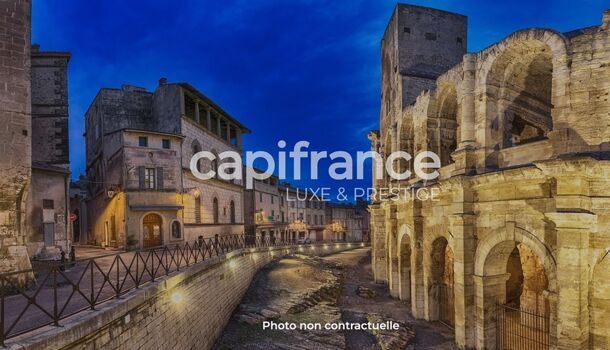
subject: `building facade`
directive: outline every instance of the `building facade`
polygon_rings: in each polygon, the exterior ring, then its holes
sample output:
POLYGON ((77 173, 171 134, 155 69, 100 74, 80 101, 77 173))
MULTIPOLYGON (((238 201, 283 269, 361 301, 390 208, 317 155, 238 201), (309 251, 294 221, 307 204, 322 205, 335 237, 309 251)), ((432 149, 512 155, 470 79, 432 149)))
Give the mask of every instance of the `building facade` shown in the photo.
POLYGON ((264 180, 253 180, 253 189, 244 189, 244 213, 246 229, 246 234, 252 237, 256 236, 262 239, 268 238, 272 240, 277 239, 287 239, 286 232, 288 222, 283 209, 283 203, 284 197, 280 196, 279 187, 279 178, 273 176, 264 180))
POLYGON ((326 208, 326 228, 325 232, 328 240, 337 241, 360 242, 369 240, 369 214, 366 202, 359 201, 355 204, 347 204, 327 203, 326 208))
POLYGON ((68 76, 67 72, 70 56, 69 52, 42 52, 38 45, 33 45, 31 51, 32 97, 32 161, 31 184, 29 190, 28 213, 26 220, 29 231, 28 249, 30 256, 44 258, 59 258, 61 251, 69 252, 72 238, 71 234, 69 196, 70 171, 68 129, 68 76))
MULTIPOLYGON (((392 295, 410 303, 415 318, 443 321, 454 328, 456 343, 461 348, 494 349, 503 347, 504 335, 499 310, 516 310, 515 329, 527 329, 523 342, 534 336, 547 340, 550 349, 610 349, 610 257, 610 231, 606 223, 610 218, 610 161, 610 98, 610 11, 604 12, 602 24, 566 33, 545 29, 525 29, 517 32, 477 53, 465 53, 466 17, 433 9, 398 4, 382 40, 382 86, 380 130, 369 134, 373 148, 386 156, 399 149, 415 155, 423 151, 434 151, 440 158, 439 176, 430 182, 412 178, 397 181, 384 176, 374 182, 375 189, 439 190, 437 198, 417 199, 404 193, 393 199, 379 199, 370 206, 374 279, 388 284, 392 295), (529 325, 522 316, 527 311, 546 326, 529 325)), ((413 170, 411 162, 397 161, 393 166, 400 171, 413 170)))
POLYGON ((11 0, 0 3, 0 25, 7 31, 0 39, 0 45, 4 48, 0 54, 0 73, 3 77, 4 87, 0 93, 0 115, 4 126, 0 132, 0 142, 2 149, 0 160, 0 244, 1 248, 0 271, 29 268, 29 258, 58 259, 60 251, 67 251, 70 246, 70 229, 67 223, 69 209, 68 192, 69 164, 68 152, 67 69, 70 54, 66 52, 42 52, 37 45, 31 45, 31 0, 11 0))
MULTIPOLYGON (((89 234, 93 244, 126 249, 151 247, 197 240, 200 235, 204 237, 240 233, 244 230, 242 214, 243 194, 241 182, 217 179, 201 180, 194 177, 190 169, 191 156, 201 151, 210 151, 216 154, 229 150, 241 153, 241 134, 250 131, 188 83, 169 84, 162 78, 154 93, 142 88, 125 85, 120 89, 101 89, 86 113, 87 174, 90 196, 88 207, 89 234)), ((219 168, 218 161, 201 160, 197 166, 202 173, 219 168)))

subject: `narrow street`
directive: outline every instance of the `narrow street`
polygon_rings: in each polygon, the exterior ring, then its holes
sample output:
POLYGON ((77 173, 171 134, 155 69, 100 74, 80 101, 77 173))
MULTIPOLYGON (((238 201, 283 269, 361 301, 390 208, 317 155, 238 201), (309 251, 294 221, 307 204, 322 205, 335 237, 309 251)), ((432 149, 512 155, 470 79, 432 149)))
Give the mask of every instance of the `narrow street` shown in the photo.
POLYGON ((216 349, 402 349, 455 349, 452 331, 439 323, 430 323, 412 318, 407 304, 390 297, 386 286, 373 283, 369 248, 363 248, 319 258, 310 258, 299 256, 279 260, 258 273, 251 286, 216 345, 216 349), (388 321, 397 322, 400 326, 397 331, 343 330, 315 329, 263 329, 264 322, 303 324, 382 323, 388 321))

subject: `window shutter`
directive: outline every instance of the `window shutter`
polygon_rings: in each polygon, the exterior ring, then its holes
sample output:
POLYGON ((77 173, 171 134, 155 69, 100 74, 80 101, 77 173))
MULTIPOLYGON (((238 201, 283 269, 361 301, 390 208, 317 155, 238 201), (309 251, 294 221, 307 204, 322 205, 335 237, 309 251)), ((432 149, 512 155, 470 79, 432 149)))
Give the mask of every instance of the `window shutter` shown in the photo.
POLYGON ((145 168, 144 166, 140 166, 138 167, 139 179, 139 189, 144 189, 145 185, 145 168))
POLYGON ((162 167, 158 167, 157 170, 157 180, 156 178, 157 184, 157 188, 158 190, 162 190, 164 188, 163 175, 163 169, 162 167))

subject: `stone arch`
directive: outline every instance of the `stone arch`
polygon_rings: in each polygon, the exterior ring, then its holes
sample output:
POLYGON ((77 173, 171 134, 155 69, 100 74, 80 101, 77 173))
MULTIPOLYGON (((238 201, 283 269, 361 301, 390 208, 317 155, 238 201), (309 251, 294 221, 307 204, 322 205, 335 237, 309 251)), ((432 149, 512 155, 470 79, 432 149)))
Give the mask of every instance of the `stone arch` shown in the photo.
POLYGON ((411 302, 411 249, 412 251, 411 242, 411 230, 408 225, 404 224, 400 228, 397 242, 399 243, 398 255, 399 257, 399 298, 404 301, 411 302))
POLYGON ((481 68, 478 80, 479 91, 485 97, 484 120, 477 121, 484 124, 478 129, 485 130, 484 140, 478 140, 488 148, 487 166, 496 167, 499 162, 499 150, 505 148, 545 139, 557 121, 557 111, 566 89, 565 80, 568 74, 567 57, 568 46, 565 38, 560 34, 550 30, 530 29, 514 33, 502 41, 478 54, 481 68))
POLYGON ((456 85, 450 82, 444 82, 438 87, 436 100, 437 106, 437 111, 436 116, 437 126, 435 138, 436 140, 436 147, 435 151, 441 159, 441 166, 447 165, 453 162, 450 154, 456 150, 459 143, 460 128, 459 117, 458 94, 456 85))
POLYGON ((510 284, 510 277, 509 266, 517 249, 520 261, 522 265, 524 278, 529 280, 523 282, 523 289, 528 288, 529 293, 520 293, 520 302, 528 304, 523 309, 530 309, 531 305, 535 305, 538 313, 550 316, 550 330, 552 340, 556 332, 553 313, 556 309, 545 296, 556 293, 556 261, 550 249, 533 234, 515 226, 513 222, 503 228, 490 234, 479 243, 475 255, 475 301, 477 309, 476 319, 477 339, 477 348, 496 348, 496 304, 504 304, 507 300, 507 288, 510 284))
POLYGON ((551 250, 533 234, 519 227, 515 227, 513 223, 491 233, 479 243, 475 253, 475 276, 481 276, 492 275, 500 270, 489 265, 486 270, 486 259, 494 248, 505 242, 513 242, 516 246, 516 242, 524 244, 535 253, 538 258, 542 261, 548 281, 548 290, 551 292, 557 292, 556 277, 556 260, 551 250))
POLYGON ((592 277, 589 287, 590 288, 589 295, 590 329, 590 349, 595 350, 610 349, 610 277, 608 273, 610 270, 610 248, 597 260, 597 263, 593 266, 592 277))
POLYGON ((455 324, 454 303, 454 290, 453 285, 454 279, 453 256, 453 250, 447 239, 442 235, 438 235, 430 244, 428 254, 429 255, 428 264, 427 287, 426 285, 428 306, 427 311, 427 316, 428 320, 439 320, 452 326, 455 324))
MULTIPOLYGON (((413 123, 411 118, 401 118, 401 119, 398 125, 398 150, 403 151, 408 153, 414 158, 414 140, 413 123)), ((400 157, 397 161, 397 167, 394 169, 400 173, 406 172, 404 171, 411 169, 411 160, 408 161, 400 157)))

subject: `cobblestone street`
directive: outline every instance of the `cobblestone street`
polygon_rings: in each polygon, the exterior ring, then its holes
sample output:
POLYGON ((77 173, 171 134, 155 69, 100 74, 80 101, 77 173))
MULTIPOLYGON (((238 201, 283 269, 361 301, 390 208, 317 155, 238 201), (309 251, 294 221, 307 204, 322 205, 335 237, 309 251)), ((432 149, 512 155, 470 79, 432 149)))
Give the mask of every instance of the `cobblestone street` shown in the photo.
POLYGON ((415 320, 411 317, 408 305, 390 297, 387 287, 374 283, 372 278, 369 248, 364 248, 335 254, 322 258, 307 258, 299 256, 283 259, 272 264, 258 273, 251 286, 216 345, 216 349, 235 349, 239 348, 258 349, 455 349, 451 330, 441 324, 415 320), (391 321, 401 324, 398 331, 383 331, 347 330, 343 331, 323 330, 263 330, 264 321, 272 321, 278 324, 285 322, 326 324, 347 322, 352 323, 379 323, 391 321))

